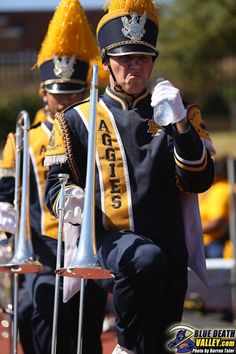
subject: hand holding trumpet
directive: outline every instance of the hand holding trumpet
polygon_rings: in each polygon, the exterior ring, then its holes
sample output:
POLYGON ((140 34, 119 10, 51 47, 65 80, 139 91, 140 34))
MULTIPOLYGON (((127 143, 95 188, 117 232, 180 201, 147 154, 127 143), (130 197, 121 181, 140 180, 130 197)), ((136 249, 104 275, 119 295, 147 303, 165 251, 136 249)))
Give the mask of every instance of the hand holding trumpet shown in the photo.
POLYGON ((5 202, 0 202, 0 230, 11 233, 15 233, 16 231, 17 217, 16 216, 16 211, 13 205, 9 203, 5 202))
POLYGON ((74 225, 77 224, 81 224, 82 220, 82 214, 84 202, 84 193, 83 189, 79 187, 76 187, 71 190, 70 189, 70 194, 68 194, 68 190, 66 195, 65 210, 64 222, 70 223, 74 225))

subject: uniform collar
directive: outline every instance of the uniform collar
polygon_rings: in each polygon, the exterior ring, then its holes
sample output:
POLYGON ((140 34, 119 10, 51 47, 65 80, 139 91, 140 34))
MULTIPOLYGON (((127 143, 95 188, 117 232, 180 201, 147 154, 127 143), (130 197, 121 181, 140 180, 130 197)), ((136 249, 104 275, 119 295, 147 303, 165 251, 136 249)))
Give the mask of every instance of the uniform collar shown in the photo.
POLYGON ((107 86, 103 96, 107 102, 118 108, 125 110, 130 110, 136 108, 149 94, 148 90, 147 89, 137 97, 130 102, 127 102, 127 101, 124 94, 115 92, 115 91, 110 88, 112 87, 107 86))

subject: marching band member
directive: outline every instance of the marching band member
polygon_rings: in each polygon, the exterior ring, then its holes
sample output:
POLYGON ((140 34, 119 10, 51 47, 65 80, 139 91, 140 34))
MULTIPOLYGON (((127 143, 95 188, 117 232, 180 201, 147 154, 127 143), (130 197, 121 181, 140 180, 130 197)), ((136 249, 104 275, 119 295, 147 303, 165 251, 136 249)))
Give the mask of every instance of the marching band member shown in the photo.
POLYGON ((227 175, 227 156, 222 156, 214 159, 215 175, 214 182, 209 190, 199 195, 199 205, 202 224, 204 245, 206 258, 222 258, 223 256, 225 245, 229 239, 229 226, 230 204, 230 184, 227 175))
MULTIPOLYGON (((29 135, 30 173, 30 218, 33 248, 36 256, 44 266, 44 270, 39 273, 24 275, 25 280, 21 284, 19 295, 19 326, 20 338, 25 354, 51 354, 53 312, 58 226, 58 219, 51 215, 44 202, 44 190, 45 182, 48 171, 44 166, 45 154, 53 124, 54 115, 73 103, 81 101, 86 97, 91 65, 93 61, 97 62, 99 51, 95 38, 88 23, 86 16, 78 0, 62 0, 58 6, 49 25, 47 33, 41 47, 36 65, 41 75, 40 95, 44 103, 45 123, 43 118, 30 129, 29 135)), ((85 292, 83 354, 102 353, 102 348, 100 339, 106 303, 106 293, 92 281, 88 281, 85 292)), ((9 232, 14 232, 15 223, 13 202, 14 196, 15 142, 14 133, 9 133, 3 155, 3 159, 0 163, 1 178, 0 183, 0 205, 2 212, 2 228, 9 232)), ((77 333, 79 309, 79 293, 63 304, 61 286, 60 292, 59 313, 57 341, 57 354, 77 353, 77 333)), ((107 75, 101 72, 103 80, 107 75)))
MULTIPOLYGON (((97 129, 95 199, 96 203, 96 238, 99 263, 114 274, 114 278, 110 280, 97 280, 99 285, 112 292, 116 316, 116 330, 118 343, 112 354, 153 354, 169 352, 165 346, 165 337, 168 327, 181 320, 187 284, 187 268, 188 264, 205 280, 205 262, 197 200, 197 194, 206 190, 211 186, 214 174, 213 160, 210 153, 213 149, 210 138, 203 124, 198 105, 184 105, 179 91, 167 79, 156 85, 152 94, 148 90, 150 76, 158 53, 156 46, 159 24, 156 6, 152 0, 109 0, 108 11, 100 21, 97 28, 97 36, 101 51, 104 69, 109 73, 109 85, 100 97, 97 106, 97 129), (171 107, 172 116, 168 125, 161 126, 155 113, 156 106, 166 100, 171 107), (199 235, 189 234, 189 229, 193 224, 199 235)), ((46 184, 45 195, 48 208, 57 216, 60 197, 60 186, 57 173, 68 173, 70 177, 66 187, 75 196, 67 201, 66 210, 68 221, 74 224, 79 223, 83 206, 81 200, 85 183, 88 136, 89 100, 70 107, 57 116, 46 153, 45 162, 50 168, 46 184)))

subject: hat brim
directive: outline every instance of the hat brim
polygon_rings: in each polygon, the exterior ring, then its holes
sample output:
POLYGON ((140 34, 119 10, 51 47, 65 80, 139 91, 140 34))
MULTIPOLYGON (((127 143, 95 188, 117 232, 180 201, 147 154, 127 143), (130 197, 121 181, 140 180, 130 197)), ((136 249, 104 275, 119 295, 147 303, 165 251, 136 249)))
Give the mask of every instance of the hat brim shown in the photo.
POLYGON ((158 52, 157 50, 155 51, 151 48, 148 47, 144 45, 136 44, 127 44, 113 48, 108 49, 106 53, 109 56, 115 56, 134 55, 140 54, 141 55, 158 56, 158 52))
POLYGON ((44 85, 45 90, 50 93, 59 94, 66 94, 81 93, 86 90, 86 86, 84 83, 84 85, 73 83, 65 82, 67 83, 53 83, 44 85))

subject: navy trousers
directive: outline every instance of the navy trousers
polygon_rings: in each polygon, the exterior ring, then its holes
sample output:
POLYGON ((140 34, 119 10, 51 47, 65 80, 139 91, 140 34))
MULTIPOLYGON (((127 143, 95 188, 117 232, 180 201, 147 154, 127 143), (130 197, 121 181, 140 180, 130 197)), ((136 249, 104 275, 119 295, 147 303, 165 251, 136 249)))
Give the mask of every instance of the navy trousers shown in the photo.
MULTIPOLYGON (((21 327, 21 339, 26 354, 51 354, 53 314, 55 283, 55 270, 57 241, 46 238, 41 239, 33 242, 34 248, 41 261, 45 266, 41 273, 27 274, 21 292, 25 294, 25 300, 21 305, 21 325, 26 317, 30 326, 30 331, 26 333, 25 328, 21 327)), ((85 287, 84 308, 83 335, 83 354, 90 354, 95 353, 102 354, 102 347, 100 337, 105 313, 107 293, 97 285, 94 281, 90 280, 85 287)), ((57 354, 77 354, 77 342, 79 311, 79 293, 72 298, 67 303, 63 303, 62 294, 63 296, 63 279, 61 276, 58 320, 57 343, 57 354)))
POLYGON ((33 311, 33 305, 30 298, 29 293, 27 288, 25 275, 18 275, 18 289, 19 287, 18 296, 18 325, 19 335, 24 354, 30 354, 34 353, 33 335, 32 331, 31 322, 33 311))
POLYGON ((120 232, 104 232, 97 234, 98 254, 101 265, 106 268, 111 270, 115 276, 113 280, 103 280, 97 281, 103 288, 113 293, 113 298, 117 319, 116 327, 118 339, 118 343, 128 349, 134 350, 139 354, 161 354, 167 352, 166 345, 166 335, 168 335, 168 328, 181 321, 183 306, 187 285, 187 267, 180 264, 169 254, 165 252, 152 241, 142 236, 129 232, 120 232))

